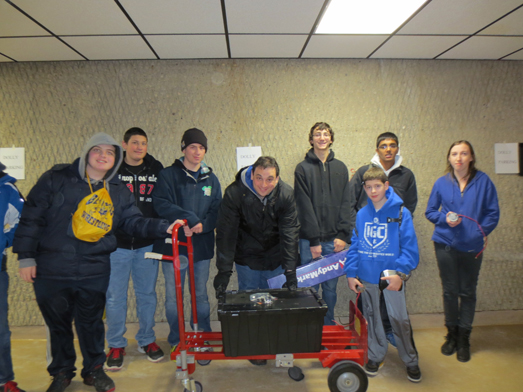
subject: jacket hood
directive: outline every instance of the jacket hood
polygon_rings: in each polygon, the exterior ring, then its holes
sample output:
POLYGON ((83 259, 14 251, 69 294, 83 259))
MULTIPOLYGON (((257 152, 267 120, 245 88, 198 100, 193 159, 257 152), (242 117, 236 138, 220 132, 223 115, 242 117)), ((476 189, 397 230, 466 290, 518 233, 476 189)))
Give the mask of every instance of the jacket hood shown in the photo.
MULTIPOLYGON (((387 199, 387 200, 380 210, 381 211, 385 211, 392 207, 397 206, 404 204, 403 200, 394 192, 393 187, 389 185, 389 187, 386 192, 385 195, 387 199)), ((375 210, 372 200, 369 197, 368 200, 367 205, 372 207, 375 210)))
POLYGON ((379 156, 376 152, 371 161, 372 164, 379 167, 384 170, 387 176, 394 170, 401 166, 402 162, 402 156, 398 153, 395 157, 395 162, 393 166, 388 170, 386 171, 383 167, 380 161, 379 156))
POLYGON ((262 200, 256 192, 254 188, 252 179, 251 178, 252 169, 252 165, 245 168, 242 168, 238 174, 240 177, 242 183, 261 200, 262 200))
POLYGON ((90 150, 94 147, 98 145, 113 145, 115 148, 115 163, 113 167, 105 174, 104 180, 108 182, 115 176, 123 160, 123 150, 121 146, 112 137, 107 134, 103 133, 97 133, 89 139, 83 148, 79 160, 79 168, 78 168, 80 177, 84 180, 86 179, 86 173, 87 157, 90 150))
MULTIPOLYGON (((313 162, 321 162, 317 155, 314 152, 314 148, 311 148, 305 155, 305 159, 311 160, 313 162)), ((333 160, 334 158, 334 152, 331 150, 330 150, 326 160, 327 162, 333 160)))
POLYGON ((13 177, 6 173, 1 170, 0 171, 0 185, 2 185, 9 182, 9 183, 13 184, 16 183, 17 180, 13 177))

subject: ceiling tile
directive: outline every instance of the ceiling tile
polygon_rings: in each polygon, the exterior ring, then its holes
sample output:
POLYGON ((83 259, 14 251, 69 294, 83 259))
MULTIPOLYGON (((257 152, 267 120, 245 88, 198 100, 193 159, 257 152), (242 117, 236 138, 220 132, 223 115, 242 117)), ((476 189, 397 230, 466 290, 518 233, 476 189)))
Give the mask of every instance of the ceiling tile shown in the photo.
POLYGON ((433 0, 399 31, 400 34, 437 34, 444 35, 453 34, 460 35, 467 34, 472 34, 483 28, 498 18, 511 11, 521 4, 521 0, 433 0))
POLYGON ((4 36, 49 36, 50 34, 45 30, 32 21, 16 9, 4 1, 0 1, 0 37, 4 36))
POLYGON ((224 25, 220 1, 198 0, 120 0, 120 2, 143 34, 191 34, 195 33, 210 34, 217 33, 224 34, 224 25))
POLYGON ((296 58, 298 57, 307 38, 307 35, 230 35, 231 56, 234 58, 296 58))
POLYGON ((261 1, 245 0, 225 0, 228 28, 229 33, 244 33, 261 34, 265 33, 276 34, 283 34, 287 33, 292 34, 309 34, 316 20, 325 0, 265 0, 261 1))
POLYGON ((62 37, 63 40, 73 47, 79 52, 90 60, 131 59, 155 59, 156 57, 144 41, 140 35, 133 36, 99 36, 77 37, 62 37))
POLYGON ((17 61, 56 61, 79 60, 85 60, 71 49, 54 37, 39 37, 29 38, 23 37, 21 38, 0 38, 0 52, 12 58, 17 61))
POLYGON ((494 24, 481 32, 480 35, 523 35, 523 7, 522 7, 494 24))
POLYGON ((122 34, 136 34, 136 30, 121 11, 114 1, 104 0, 47 0, 43 1, 25 0, 13 0, 11 1, 25 11, 26 13, 57 35, 122 34))
POLYGON ((6 57, 0 54, 0 62, 13 62, 13 61, 6 57))
POLYGON ((313 35, 307 46, 302 57, 305 58, 365 58, 370 55, 373 51, 387 39, 389 35, 313 35))
POLYGON ((523 60, 523 49, 505 58, 507 60, 523 60))
POLYGON ((371 58, 395 58, 418 59, 432 59, 444 51, 466 38, 468 36, 394 36, 372 55, 371 58))
POLYGON ((227 58, 228 56, 225 35, 147 35, 147 39, 161 59, 169 59, 176 58, 180 59, 201 58, 227 58))
POLYGON ((474 36, 466 41, 440 56, 438 59, 498 59, 505 56, 510 53, 523 48, 523 37, 496 37, 474 36))

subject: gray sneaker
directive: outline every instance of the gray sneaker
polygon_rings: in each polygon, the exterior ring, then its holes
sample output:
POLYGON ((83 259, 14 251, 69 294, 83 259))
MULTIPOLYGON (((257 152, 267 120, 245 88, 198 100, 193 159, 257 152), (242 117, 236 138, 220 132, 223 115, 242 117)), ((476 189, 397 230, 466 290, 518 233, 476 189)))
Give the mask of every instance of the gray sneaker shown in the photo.
POLYGON ((364 370, 368 376, 373 377, 377 375, 380 367, 383 365, 383 362, 379 363, 375 362, 371 360, 368 360, 367 364, 365 364, 364 370))
POLYGON ((409 381, 416 383, 420 382, 422 379, 422 375, 419 366, 410 366, 412 367, 407 367, 407 377, 409 381))

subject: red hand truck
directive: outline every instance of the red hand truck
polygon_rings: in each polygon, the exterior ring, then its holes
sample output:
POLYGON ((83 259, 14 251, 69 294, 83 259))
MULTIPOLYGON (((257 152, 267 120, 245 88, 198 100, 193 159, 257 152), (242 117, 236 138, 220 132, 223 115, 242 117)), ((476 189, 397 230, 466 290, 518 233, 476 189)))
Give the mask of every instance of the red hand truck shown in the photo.
POLYGON ((349 323, 345 325, 323 326, 321 348, 319 352, 304 353, 227 357, 223 352, 223 341, 221 332, 198 332, 192 238, 187 236, 187 242, 178 242, 178 231, 182 225, 177 223, 173 228, 172 237, 173 256, 163 255, 150 252, 146 253, 144 257, 162 260, 171 260, 174 265, 175 283, 180 339, 180 343, 171 354, 171 359, 177 363, 176 378, 181 380, 185 392, 203 392, 203 385, 191 377, 196 368, 196 362, 201 366, 209 365, 212 360, 276 360, 276 366, 289 368, 288 373, 291 378, 300 382, 304 377, 300 368, 294 365, 294 359, 319 359, 324 367, 330 368, 328 376, 328 385, 331 392, 366 392, 368 385, 368 379, 363 367, 367 360, 367 322, 352 300, 349 306, 349 323), (187 247, 188 253, 190 286, 194 332, 186 331, 183 307, 179 252, 179 245, 187 247))

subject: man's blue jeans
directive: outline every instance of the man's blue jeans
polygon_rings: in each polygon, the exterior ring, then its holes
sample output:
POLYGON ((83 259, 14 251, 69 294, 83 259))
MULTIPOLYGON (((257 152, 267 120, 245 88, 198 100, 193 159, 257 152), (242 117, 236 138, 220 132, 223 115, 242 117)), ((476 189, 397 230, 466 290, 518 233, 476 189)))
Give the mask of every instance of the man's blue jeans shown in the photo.
MULTIPOLYGON (((194 263, 195 286, 198 323, 198 330, 206 332, 211 332, 210 319, 210 307, 207 292, 207 283, 209 275, 210 260, 202 260, 194 263)), ((164 262, 162 264, 162 269, 165 279, 166 302, 165 300, 166 317, 170 327, 170 332, 168 336, 168 341, 171 346, 177 345, 180 341, 178 320, 178 311, 176 301, 176 293, 173 262, 164 262)), ((180 255, 180 264, 186 267, 180 270, 182 282, 182 297, 188 268, 188 262, 187 257, 180 255)), ((193 326, 192 313, 191 314, 191 326, 193 326)))
MULTIPOLYGON (((319 288, 321 284, 322 291, 321 296, 328 306, 328 310, 324 320, 324 325, 335 325, 334 321, 334 311, 337 300, 337 288, 338 278, 334 278, 317 285, 313 286, 319 294, 319 288)), ((309 264, 312 260, 312 255, 310 249, 310 242, 304 239, 300 239, 299 244, 301 261, 301 265, 309 264)), ((334 241, 330 241, 328 242, 321 242, 322 252, 322 256, 325 256, 334 253, 334 241)))
POLYGON ((235 264, 238 277, 238 284, 239 290, 247 290, 264 289, 268 289, 268 285, 267 280, 273 277, 283 274, 285 272, 281 266, 272 271, 268 270, 259 271, 261 270, 254 270, 246 266, 235 264))
POLYGON ((110 255, 111 269, 109 286, 107 291, 106 308, 106 320, 107 328, 106 337, 109 347, 116 348, 122 348, 127 346, 127 340, 124 336, 126 331, 127 297, 130 276, 132 275, 133 284, 136 298, 137 312, 140 327, 136 335, 136 339, 140 348, 155 341, 155 333, 153 329, 155 325, 154 317, 157 303, 157 298, 155 289, 158 275, 158 260, 144 258, 144 253, 152 251, 152 245, 138 249, 132 250, 119 248, 110 255))
POLYGON ((8 322, 8 297, 9 277, 7 271, 1 271, 0 274, 0 384, 3 384, 14 379, 13 367, 12 365, 10 340, 11 334, 8 322))

